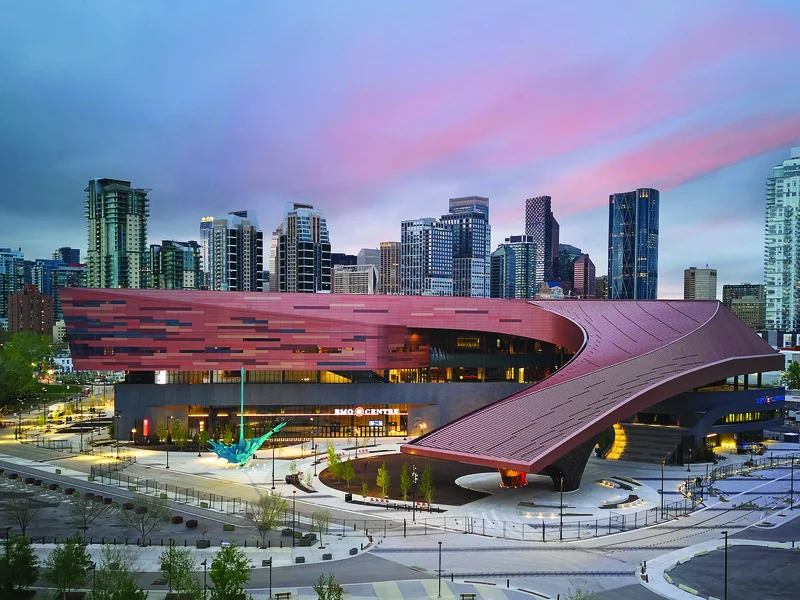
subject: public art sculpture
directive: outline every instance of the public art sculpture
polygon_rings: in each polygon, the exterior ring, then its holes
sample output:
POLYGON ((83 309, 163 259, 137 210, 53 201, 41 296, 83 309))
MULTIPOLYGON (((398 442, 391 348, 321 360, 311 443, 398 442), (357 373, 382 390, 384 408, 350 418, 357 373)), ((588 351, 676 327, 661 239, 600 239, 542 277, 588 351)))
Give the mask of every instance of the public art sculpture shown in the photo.
POLYGON ((240 416, 239 441, 228 445, 221 442, 210 440, 208 442, 213 452, 220 458, 226 459, 230 463, 245 466, 266 440, 279 431, 286 425, 286 422, 281 423, 260 437, 245 440, 244 435, 244 369, 242 366, 241 373, 240 416))

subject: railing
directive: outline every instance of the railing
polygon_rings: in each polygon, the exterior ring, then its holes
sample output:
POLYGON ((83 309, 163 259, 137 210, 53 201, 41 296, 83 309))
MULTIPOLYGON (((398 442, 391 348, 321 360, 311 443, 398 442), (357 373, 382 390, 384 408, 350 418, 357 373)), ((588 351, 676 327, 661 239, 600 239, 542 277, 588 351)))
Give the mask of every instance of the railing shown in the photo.
POLYGON ((32 445, 41 448, 61 452, 66 452, 71 453, 73 448, 70 440, 50 439, 45 439, 40 436, 32 436, 25 434, 18 440, 23 444, 32 445))

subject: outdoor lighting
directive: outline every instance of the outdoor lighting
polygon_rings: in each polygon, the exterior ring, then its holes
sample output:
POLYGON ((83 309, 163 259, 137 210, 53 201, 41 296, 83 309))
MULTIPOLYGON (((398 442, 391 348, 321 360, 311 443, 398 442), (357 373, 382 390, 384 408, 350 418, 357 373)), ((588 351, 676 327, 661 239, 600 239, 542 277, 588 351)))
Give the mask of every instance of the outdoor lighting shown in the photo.
POLYGON ((166 469, 169 469, 169 442, 171 435, 171 424, 173 417, 171 414, 167 422, 168 424, 168 430, 166 442, 166 469))
POLYGON ((204 600, 206 599, 207 591, 207 559, 204 559, 201 564, 204 568, 204 577, 203 596, 204 600))

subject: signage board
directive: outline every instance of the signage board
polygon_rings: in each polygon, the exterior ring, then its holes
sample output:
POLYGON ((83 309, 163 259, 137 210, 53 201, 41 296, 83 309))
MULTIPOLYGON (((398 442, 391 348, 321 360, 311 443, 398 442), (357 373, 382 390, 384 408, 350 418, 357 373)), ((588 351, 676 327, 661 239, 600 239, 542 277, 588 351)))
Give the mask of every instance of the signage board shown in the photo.
POLYGON ((387 408, 389 409, 370 408, 354 407, 356 408, 340 409, 334 409, 334 415, 353 415, 358 417, 362 416, 381 415, 399 415, 400 413, 399 409, 387 408))

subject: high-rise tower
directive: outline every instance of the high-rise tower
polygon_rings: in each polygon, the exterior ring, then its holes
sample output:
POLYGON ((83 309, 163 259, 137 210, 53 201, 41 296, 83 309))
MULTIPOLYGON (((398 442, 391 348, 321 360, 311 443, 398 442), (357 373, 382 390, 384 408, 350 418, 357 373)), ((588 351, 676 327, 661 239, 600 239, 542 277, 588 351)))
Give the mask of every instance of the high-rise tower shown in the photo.
POLYGON ((717 300, 717 273, 716 269, 699 269, 694 266, 684 270, 684 300, 717 300))
POLYGON ((396 295, 400 294, 400 242, 380 242, 379 292, 382 294, 391 295, 396 295))
POLYGON ((541 196, 526 199, 525 226, 525 235, 532 236, 536 245, 536 274, 537 280, 536 284, 537 290, 540 283, 544 281, 550 282, 558 279, 559 269, 558 263, 559 257, 559 225, 552 213, 552 200, 550 196, 541 196))
POLYGON ((131 182, 104 178, 90 181, 88 187, 84 190, 87 194, 85 205, 88 224, 87 287, 108 288, 144 288, 143 276, 146 260, 147 221, 149 213, 148 189, 132 188, 131 182))
POLYGON ((440 220, 451 228, 453 244, 453 295, 465 297, 490 297, 491 239, 491 228, 489 222, 489 198, 472 196, 471 197, 453 198, 449 199, 449 213, 442 216, 440 220))
POLYGON ((198 250, 201 256, 201 263, 203 252, 207 253, 207 263, 201 267, 205 270, 204 283, 208 290, 225 291, 263 291, 263 234, 253 211, 244 210, 230 213, 224 217, 204 217, 201 221, 201 242, 198 250))
POLYGON ((800 265, 800 174, 800 147, 792 149, 790 158, 773 168, 773 176, 767 179, 766 206, 766 228, 764 265, 766 296, 766 329, 773 330, 797 331, 800 326, 800 265))
POLYGON ((276 270, 269 276, 276 279, 275 292, 298 292, 302 293, 331 292, 332 277, 331 258, 331 246, 324 212, 308 204, 294 203, 287 203, 283 221, 273 235, 273 249, 274 253, 271 264, 276 270))
POLYGON ((405 295, 453 296, 453 256, 452 227, 433 218, 421 218, 423 219, 404 221, 401 224, 400 273, 400 294, 405 295))
POLYGON ((657 298, 659 221, 659 191, 651 188, 644 188, 631 192, 614 194, 609 197, 609 239, 608 268, 609 285, 608 294, 609 299, 629 299, 644 300, 657 298))

